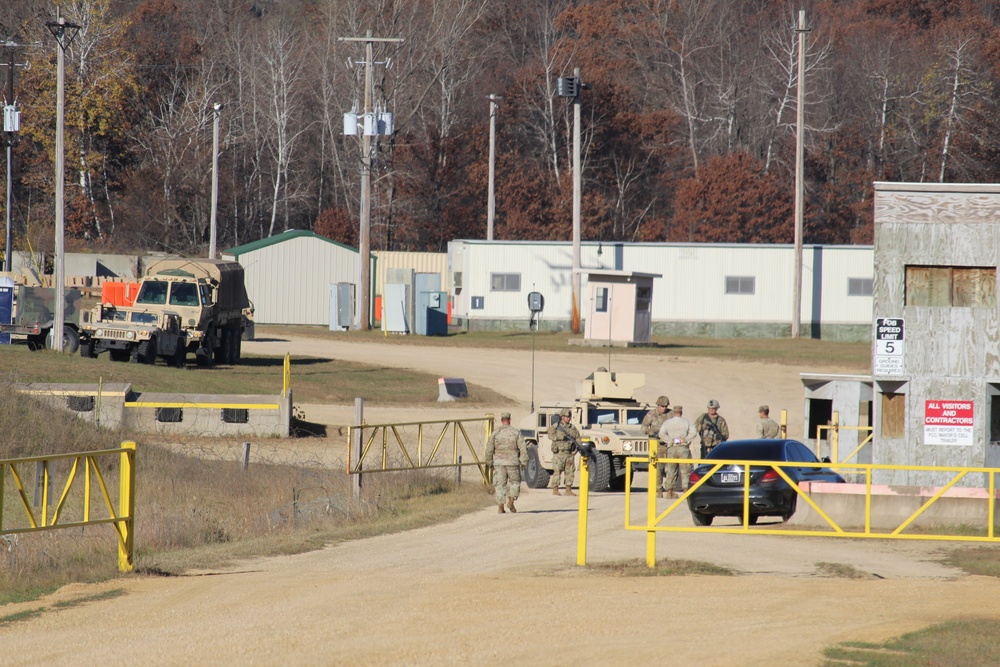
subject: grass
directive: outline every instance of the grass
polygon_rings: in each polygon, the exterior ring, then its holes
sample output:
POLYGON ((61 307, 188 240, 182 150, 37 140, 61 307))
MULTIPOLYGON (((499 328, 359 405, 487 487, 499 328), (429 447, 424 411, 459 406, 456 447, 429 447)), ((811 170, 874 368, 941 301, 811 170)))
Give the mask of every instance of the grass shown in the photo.
POLYGON ((867 572, 858 569, 852 566, 840 563, 816 562, 817 573, 822 576, 835 578, 856 579, 875 579, 875 576, 867 572))
POLYGON ((969 574, 996 577, 1000 577, 1000 547, 990 546, 978 546, 952 550, 942 562, 946 564, 960 569, 969 574))
POLYGON ((39 616, 48 611, 55 611, 72 608, 92 602, 117 598, 125 594, 124 589, 116 588, 100 593, 80 596, 58 601, 48 607, 43 606, 25 610, 0 617, 0 626, 28 620, 39 616))
POLYGON ((664 559, 656 562, 655 567, 649 568, 644 560, 638 559, 629 559, 625 560, 605 562, 589 565, 587 570, 593 574, 631 577, 708 575, 727 576, 732 576, 736 574, 730 569, 701 561, 664 559))
POLYGON ((909 667, 913 665, 932 665, 936 667, 990 667, 1000 663, 1000 638, 996 633, 996 619, 962 619, 939 624, 881 643, 846 642, 824 650, 824 667, 847 665, 862 667, 909 667))
MULTIPOLYGON (((612 348, 612 356, 653 355, 689 358, 698 357, 813 367, 835 365, 865 371, 870 369, 871 345, 866 342, 838 342, 800 338, 750 338, 728 339, 653 336, 649 347, 612 348)), ((352 342, 365 342, 392 345, 441 346, 457 347, 523 350, 567 351, 592 354, 597 362, 608 357, 608 348, 571 345, 570 340, 582 340, 582 336, 564 332, 493 331, 485 332, 451 332, 445 336, 386 336, 380 331, 330 331, 321 327, 299 326, 268 326, 256 328, 260 337, 276 338, 293 335, 352 342)))
MULTIPOLYGON (((283 358, 244 356, 239 365, 203 369, 191 363, 181 372, 160 362, 153 366, 110 361, 106 354, 94 359, 85 359, 76 355, 60 355, 47 351, 32 352, 24 345, 0 346, 0 382, 21 383, 130 383, 135 390, 177 393, 221 393, 276 394, 282 391, 283 358)), ((339 359, 309 358, 290 359, 292 386, 296 403, 352 403, 356 396, 368 401, 391 405, 416 405, 436 403, 439 395, 437 375, 388 367, 372 366, 339 359)), ((509 399, 485 387, 469 384, 468 404, 508 405, 509 399)))

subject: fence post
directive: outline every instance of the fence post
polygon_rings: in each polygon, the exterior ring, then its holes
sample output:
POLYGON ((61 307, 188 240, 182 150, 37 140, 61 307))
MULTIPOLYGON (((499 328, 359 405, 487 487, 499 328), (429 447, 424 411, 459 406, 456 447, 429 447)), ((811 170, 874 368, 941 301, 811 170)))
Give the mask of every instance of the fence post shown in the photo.
POLYGON ((242 466, 244 470, 248 469, 249 465, 251 442, 243 442, 243 453, 242 466))
MULTIPOLYGON (((351 449, 350 460, 359 464, 361 459, 362 437, 362 429, 360 426, 364 421, 364 399, 356 396, 355 401, 355 416, 354 423, 359 426, 351 431, 352 437, 350 445, 351 449)), ((362 496, 362 477, 359 466, 358 472, 351 475, 353 496, 360 500, 362 496)))
POLYGON ((459 487, 461 485, 462 469, 462 459, 463 461, 461 454, 458 457, 458 464, 456 470, 456 483, 459 487))
POLYGON ((134 546, 134 511, 135 457, 136 445, 135 441, 123 442, 122 447, 126 450, 121 453, 120 474, 120 488, 117 526, 119 534, 119 570, 123 572, 132 571, 134 566, 133 558, 134 546))

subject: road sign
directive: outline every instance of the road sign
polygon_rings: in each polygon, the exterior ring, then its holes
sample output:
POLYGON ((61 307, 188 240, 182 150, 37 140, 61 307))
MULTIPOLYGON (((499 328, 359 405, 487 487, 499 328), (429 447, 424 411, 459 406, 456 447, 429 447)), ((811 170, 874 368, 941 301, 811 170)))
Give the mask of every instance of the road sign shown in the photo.
POLYGON ((971 446, 973 442, 974 401, 925 400, 925 411, 924 442, 928 445, 948 445, 971 446))
POLYGON ((896 376, 905 374, 904 351, 904 320, 900 318, 876 318, 876 330, 875 353, 873 361, 873 374, 877 376, 896 376))

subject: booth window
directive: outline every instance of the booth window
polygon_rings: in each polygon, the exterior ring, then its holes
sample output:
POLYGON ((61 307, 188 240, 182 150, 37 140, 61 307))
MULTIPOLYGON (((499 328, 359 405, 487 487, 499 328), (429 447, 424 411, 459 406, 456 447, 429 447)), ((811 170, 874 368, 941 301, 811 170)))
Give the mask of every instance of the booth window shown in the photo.
POLYGON ((848 296, 864 296, 869 297, 873 295, 873 278, 848 278, 848 296))
POLYGON ((637 312, 646 312, 650 310, 652 289, 649 287, 637 287, 636 308, 637 312))
POLYGON ((519 273, 491 273, 491 291, 502 291, 519 292, 521 288, 521 277, 519 273))
POLYGON ((606 287, 597 287, 595 291, 596 297, 595 312, 608 312, 608 303, 609 289, 606 287))
POLYGON ((230 424, 245 424, 249 423, 249 410, 244 408, 222 408, 221 411, 222 422, 230 424))
POLYGON ((996 267, 989 267, 905 266, 905 306, 996 308, 996 267))
POLYGON ((753 295, 755 292, 755 277, 749 276, 726 276, 725 281, 725 294, 744 295, 753 295))

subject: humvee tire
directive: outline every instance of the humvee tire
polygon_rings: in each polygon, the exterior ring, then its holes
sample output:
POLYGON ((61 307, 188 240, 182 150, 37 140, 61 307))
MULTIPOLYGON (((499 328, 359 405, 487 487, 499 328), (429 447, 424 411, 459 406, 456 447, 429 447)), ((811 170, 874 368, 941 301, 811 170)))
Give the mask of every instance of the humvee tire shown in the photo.
POLYGON ((589 492, 604 492, 610 490, 613 468, 610 454, 603 452, 597 452, 596 459, 591 461, 589 467, 589 492))
POLYGON ((525 467, 525 482, 529 488, 540 489, 548 487, 551 477, 551 473, 540 465, 537 449, 537 445, 533 443, 529 443, 526 447, 528 461, 525 467))

